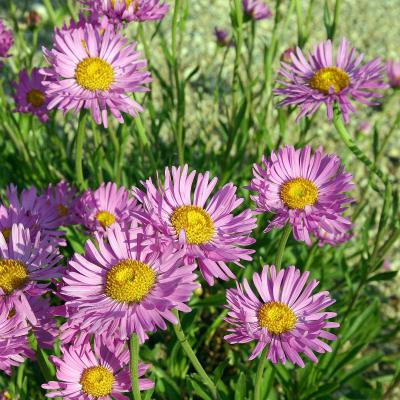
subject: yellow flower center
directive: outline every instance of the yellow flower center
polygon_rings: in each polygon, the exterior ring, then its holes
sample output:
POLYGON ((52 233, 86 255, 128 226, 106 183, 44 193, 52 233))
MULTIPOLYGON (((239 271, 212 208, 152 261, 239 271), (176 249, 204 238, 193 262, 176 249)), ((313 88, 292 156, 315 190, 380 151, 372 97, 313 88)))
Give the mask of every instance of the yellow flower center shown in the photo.
POLYGON ((308 205, 314 205, 318 198, 318 190, 314 183, 308 179, 300 178, 296 178, 283 184, 280 190, 280 196, 282 200, 286 206, 292 209, 304 209, 308 205))
POLYGON ((33 106, 35 107, 39 107, 43 105, 45 101, 45 96, 43 92, 39 90, 35 89, 30 90, 32 91, 27 92, 26 97, 27 102, 33 106))
POLYGON ((285 304, 276 301, 272 301, 262 305, 258 312, 258 322, 260 327, 265 328, 272 334, 277 335, 287 332, 293 329, 297 321, 297 318, 293 311, 285 304))
POLYGON ((209 242, 214 235, 215 231, 214 224, 209 214, 205 210, 197 206, 189 205, 187 206, 182 206, 174 210, 174 211, 171 217, 171 222, 175 229, 178 236, 183 228, 184 232, 185 230, 187 243, 192 244, 203 244, 209 242))
POLYGON ((9 228, 5 228, 0 232, 2 232, 4 239, 7 241, 11 234, 11 229, 9 228))
POLYGON ((11 259, 0 259, 0 288, 7 294, 11 294, 14 290, 22 288, 26 284, 28 280, 28 271, 25 265, 21 262, 17 260, 11 259))
POLYGON ((105 294, 109 297, 119 302, 132 303, 139 303, 150 291, 154 285, 156 280, 156 273, 150 266, 137 260, 128 259, 119 262, 112 267, 106 274, 105 294))
POLYGON ((112 387, 115 379, 113 373, 108 369, 102 366, 93 367, 87 368, 83 371, 80 381, 81 386, 82 384, 82 391, 88 395, 90 395, 96 398, 109 395, 112 391, 112 387))
POLYGON ((57 207, 59 216, 62 217, 64 217, 68 215, 69 211, 67 207, 61 204, 58 204, 57 207))
POLYGON ((315 89, 323 93, 328 94, 331 86, 336 94, 350 85, 350 79, 348 75, 345 71, 340 68, 336 67, 325 67, 317 71, 313 76, 310 81, 310 86, 315 89))
POLYGON ((109 90, 114 80, 114 70, 112 66, 107 62, 98 57, 88 57, 79 63, 75 71, 75 77, 78 84, 82 87, 90 91, 95 91, 100 90, 102 91, 109 90))
POLYGON ((115 215, 107 211, 101 211, 97 213, 96 218, 103 228, 105 228, 109 227, 113 224, 115 223, 116 219, 115 215))
MULTIPOLYGON (((125 0, 125 10, 126 8, 127 10, 132 3, 134 4, 134 10, 135 12, 138 11, 139 7, 139 4, 137 0, 125 0)), ((114 9, 115 7, 116 0, 111 0, 112 6, 114 9)), ((120 3, 124 1, 124 0, 119 0, 120 3)))

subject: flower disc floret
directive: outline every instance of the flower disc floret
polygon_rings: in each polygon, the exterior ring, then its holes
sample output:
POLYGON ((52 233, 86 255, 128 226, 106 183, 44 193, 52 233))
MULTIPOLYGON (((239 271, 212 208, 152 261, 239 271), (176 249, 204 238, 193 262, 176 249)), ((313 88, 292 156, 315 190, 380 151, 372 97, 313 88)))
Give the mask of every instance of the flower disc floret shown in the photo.
POLYGON ((109 395, 112 391, 112 387, 115 379, 113 373, 108 369, 102 366, 98 366, 94 367, 90 367, 84 370, 81 378, 80 383, 82 386, 82 391, 87 394, 94 397, 98 397, 105 396, 109 395))
POLYGON ((322 93, 329 94, 332 87, 336 94, 350 85, 350 80, 349 76, 345 71, 340 68, 336 67, 324 67, 317 71, 313 76, 310 81, 310 86, 314 89, 318 90, 322 93))
POLYGON ((115 215, 107 211, 99 211, 101 212, 97 213, 96 218, 100 224, 103 228, 107 228, 114 224, 116 220, 116 219, 115 215))
POLYGON ((108 272, 106 276, 106 287, 105 292, 107 296, 119 302, 130 303, 138 303, 143 300, 153 287, 156 280, 156 274, 150 266, 142 262, 135 260, 130 259, 117 262, 108 272))
POLYGON ((88 57, 79 63, 76 69, 75 76, 78 84, 84 88, 93 92, 98 90, 105 91, 110 89, 112 84, 114 80, 114 70, 112 66, 107 62, 98 57, 88 57))
POLYGON ((315 184, 311 180, 307 179, 300 178, 296 178, 289 181, 283 184, 281 188, 280 194, 281 198, 285 205, 292 209, 304 209, 308 205, 314 205, 318 198, 318 190, 315 184))
POLYGON ((214 224, 210 215, 201 207, 189 205, 179 207, 172 213, 171 222, 175 229, 177 234, 180 234, 181 230, 185 230, 187 243, 192 244, 201 244, 208 243, 214 235, 215 231, 214 224))
POLYGON ((39 90, 35 89, 33 89, 28 92, 27 91, 26 98, 27 102, 33 106, 34 107, 41 107, 45 102, 45 96, 43 92, 39 90))
POLYGON ((26 266, 20 261, 12 259, 4 259, 0 261, 0 287, 6 294, 10 294, 16 290, 24 287, 28 280, 28 270, 26 266))
POLYGON ((266 303, 261 306, 258 312, 258 322, 261 328, 266 328, 271 334, 278 335, 287 332, 291 331, 295 327, 297 320, 295 313, 285 304, 278 301, 272 301, 266 303))

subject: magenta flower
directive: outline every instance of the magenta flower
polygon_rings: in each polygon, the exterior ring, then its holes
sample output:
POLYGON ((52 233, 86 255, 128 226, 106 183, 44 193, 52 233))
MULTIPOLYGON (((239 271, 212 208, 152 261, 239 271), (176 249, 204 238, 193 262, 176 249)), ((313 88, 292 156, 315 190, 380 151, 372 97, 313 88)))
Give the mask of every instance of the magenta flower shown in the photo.
POLYGON ((74 321, 80 322, 79 329, 98 334, 105 332, 109 335, 116 335, 125 340, 135 331, 143 343, 147 337, 146 332, 154 331, 158 328, 166 329, 165 319, 176 324, 176 318, 172 312, 174 308, 184 312, 190 311, 189 307, 185 304, 190 298, 194 289, 198 287, 194 280, 198 277, 193 273, 196 265, 182 265, 182 252, 175 252, 170 248, 158 253, 147 241, 141 228, 123 231, 117 226, 108 232, 107 241, 97 235, 98 248, 90 240, 86 243, 84 257, 76 253, 69 264, 69 268, 63 280, 65 284, 61 289, 61 295, 71 298, 66 303, 67 308, 77 309, 76 313, 70 316, 70 320, 64 327, 63 331, 75 326, 74 321))
POLYGON ((62 180, 54 186, 50 184, 49 185, 47 190, 44 194, 48 203, 48 206, 57 211, 59 218, 60 216, 59 226, 65 226, 79 223, 80 221, 79 217, 75 214, 75 206, 77 199, 77 190, 64 180, 62 180))
POLYGON ((387 62, 386 66, 386 70, 389 83, 389 85, 393 88, 399 88, 400 86, 400 61, 395 61, 391 60, 387 62))
MULTIPOLYGON (((56 367, 58 381, 51 381, 41 386, 49 391, 45 397, 53 398, 60 396, 66 400, 110 400, 114 399, 123 400, 129 400, 129 392, 131 388, 131 381, 129 367, 129 352, 124 342, 112 339, 105 335, 95 337, 93 347, 89 342, 79 347, 72 346, 61 347, 62 353, 61 359, 52 355, 51 359, 56 367)), ((149 379, 140 378, 139 387, 141 391, 151 389, 155 384, 149 379)), ((138 366, 138 377, 142 377, 150 366, 140 362, 138 366)))
POLYGON ((37 194, 36 188, 32 187, 24 190, 23 189, 19 197, 17 189, 14 185, 10 185, 7 189, 7 198, 10 206, 11 212, 16 213, 17 217, 14 218, 14 222, 22 223, 25 228, 30 228, 31 237, 35 237, 40 231, 42 239, 47 238, 59 246, 65 246, 64 232, 57 229, 61 226, 65 218, 60 209, 50 202, 46 194, 42 195, 37 194), (26 226, 24 222, 30 223, 26 226), (31 225, 32 220, 35 222, 31 225))
POLYGON ((83 108, 90 110, 96 123, 108 127, 108 110, 120 123, 124 122, 121 111, 135 117, 143 108, 127 94, 135 92, 143 92, 149 90, 144 85, 152 81, 149 72, 143 71, 147 61, 139 59, 140 53, 136 51, 136 43, 128 44, 128 40, 119 34, 114 33, 114 29, 110 26, 103 30, 97 29, 90 24, 86 24, 82 27, 75 29, 56 31, 54 38, 55 47, 51 50, 43 49, 45 56, 51 67, 40 71, 45 76, 51 78, 43 82, 46 88, 46 96, 52 98, 47 108, 51 109, 57 107, 65 112, 72 111, 76 113, 83 108))
POLYGON ((138 207, 136 200, 132 197, 130 198, 128 191, 123 187, 118 188, 115 183, 110 182, 106 183, 102 183, 100 187, 94 192, 89 190, 82 194, 75 206, 76 211, 83 225, 91 232, 105 232, 108 228, 112 228, 118 224, 122 226, 129 226, 133 220, 130 214, 138 207))
POLYGON ((242 0, 243 9, 245 14, 249 19, 258 20, 267 19, 272 17, 272 13, 268 6, 263 1, 259 0, 242 0))
POLYGON ((37 320, 37 324, 32 326, 32 330, 34 334, 37 339, 38 343, 41 348, 53 349, 54 343, 59 334, 59 331, 54 317, 52 308, 50 305, 50 299, 46 298, 36 297, 28 298, 29 304, 37 320))
POLYGON ((55 266, 61 258, 57 250, 46 240, 41 240, 39 233, 35 238, 31 238, 30 231, 20 224, 12 226, 10 235, 7 242, 4 237, 0 232, 0 302, 5 302, 12 305, 21 317, 28 320, 31 324, 37 326, 38 320, 29 301, 31 297, 40 296, 48 291, 49 279, 60 277, 61 273, 60 267, 55 266))
POLYGON ((45 94, 45 89, 42 83, 43 77, 39 72, 39 69, 34 68, 30 78, 26 70, 21 71, 19 74, 19 83, 14 82, 14 87, 16 88, 16 92, 14 96, 17 107, 15 111, 22 113, 31 113, 38 116, 41 121, 45 122, 49 119, 47 107, 49 100, 45 94))
POLYGON ((12 46, 14 42, 12 31, 7 29, 4 24, 2 20, 0 18, 0 58, 4 58, 9 57, 8 52, 9 50, 12 46))
POLYGON ((217 27, 214 28, 214 33, 217 44, 222 47, 232 47, 234 44, 232 39, 227 31, 223 29, 220 29, 217 27))
POLYGON ((328 120, 332 120, 334 103, 338 103, 345 121, 349 122, 349 113, 356 111, 350 99, 369 105, 377 105, 371 98, 383 96, 376 90, 388 87, 382 80, 383 66, 378 58, 361 66, 363 54, 358 55, 355 49, 350 49, 348 40, 343 39, 338 49, 335 62, 333 54, 332 44, 330 40, 322 42, 316 46, 306 59, 301 49, 297 48, 291 55, 292 64, 282 63, 282 68, 278 71, 286 80, 278 82, 283 86, 274 90, 275 94, 285 96, 279 104, 281 106, 294 105, 300 107, 301 111, 297 116, 297 120, 305 116, 315 113, 322 104, 326 104, 328 120))
POLYGON ((96 12, 107 17, 110 22, 115 24, 118 26, 124 22, 138 21, 141 22, 149 20, 162 20, 170 8, 167 3, 163 3, 159 0, 83 0, 90 12, 96 12))
POLYGON ((330 346, 321 339, 335 340, 336 336, 324 329, 339 327, 339 323, 327 321, 337 315, 323 310, 335 302, 326 291, 310 295, 319 282, 314 279, 305 287, 310 272, 302 272, 293 266, 283 269, 277 273, 274 266, 265 265, 261 274, 254 273, 253 282, 256 289, 256 294, 245 278, 242 284, 237 283, 237 289, 227 289, 228 315, 226 321, 232 325, 228 330, 229 334, 224 337, 230 343, 240 343, 257 342, 249 359, 255 359, 268 346, 268 359, 275 363, 281 363, 285 364, 287 359, 292 363, 301 367, 306 366, 299 354, 302 353, 314 362, 318 362, 315 353, 331 352, 330 346))
POLYGON ((146 193, 134 187, 133 193, 143 206, 143 210, 136 210, 132 213, 145 225, 151 225, 178 249, 183 248, 186 256, 186 262, 191 263, 197 260, 201 272, 209 284, 213 286, 214 278, 226 280, 235 276, 226 263, 231 261, 240 266, 240 260, 252 260, 251 255, 255 251, 243 248, 255 242, 249 235, 256 226, 256 219, 251 210, 247 209, 235 216, 233 212, 244 200, 236 196, 236 187, 231 183, 225 185, 212 196, 210 196, 217 183, 217 178, 210 179, 210 172, 196 174, 195 170, 188 174, 188 165, 183 168, 179 167, 166 168, 164 186, 159 182, 158 191, 150 178, 144 184, 146 193), (193 193, 191 188, 196 177, 196 183, 193 193))
POLYGON ((268 232, 274 228, 281 228, 288 224, 292 225, 295 239, 311 244, 310 232, 318 238, 326 241, 326 237, 335 238, 349 237, 344 235, 351 227, 351 222, 343 215, 347 204, 352 202, 352 198, 345 193, 354 187, 351 183, 352 177, 350 173, 346 172, 338 156, 324 154, 322 148, 318 148, 313 154, 310 146, 295 150, 293 146, 285 146, 276 153, 272 152, 268 160, 263 156, 262 165, 255 164, 253 168, 253 178, 248 189, 258 192, 250 197, 256 202, 258 212, 273 212, 275 216, 264 231, 268 232))
POLYGON ((12 306, 1 300, 0 301, 0 370, 11 376, 11 366, 17 366, 23 362, 28 357, 33 357, 33 353, 28 342, 28 336, 29 328, 25 321, 18 316, 12 306))

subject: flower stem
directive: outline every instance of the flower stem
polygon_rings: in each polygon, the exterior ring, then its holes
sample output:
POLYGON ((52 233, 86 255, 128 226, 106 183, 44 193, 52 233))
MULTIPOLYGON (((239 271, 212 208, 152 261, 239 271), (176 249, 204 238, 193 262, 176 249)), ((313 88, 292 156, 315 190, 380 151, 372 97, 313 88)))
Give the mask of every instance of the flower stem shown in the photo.
POLYGON ((281 266, 283 255, 286 245, 288 239, 292 230, 291 224, 287 224, 283 230, 281 238, 279 244, 275 259, 275 266, 277 270, 279 270, 281 266))
POLYGON ((215 385, 207 374, 202 366, 193 350, 184 333, 180 322, 178 310, 173 310, 174 313, 177 319, 177 324, 174 324, 173 327, 176 335, 182 347, 193 366, 204 382, 209 388, 212 394, 213 399, 218 399, 218 393, 215 385))
POLYGON ((266 362, 267 358, 266 359, 266 354, 268 350, 268 347, 265 347, 261 354, 259 361, 257 370, 256 374, 256 378, 254 394, 254 400, 261 400, 261 391, 263 380, 263 375, 266 362))
POLYGON ((76 150, 75 169, 77 182, 79 187, 83 188, 85 185, 83 174, 82 164, 83 152, 83 146, 85 135, 85 129, 87 117, 87 113, 86 110, 82 109, 79 116, 78 128, 77 132, 76 143, 76 150))
POLYGON ((388 179, 382 171, 366 156, 351 138, 343 122, 340 110, 336 104, 334 108, 334 113, 333 122, 337 131, 341 138, 344 143, 349 149, 368 169, 370 171, 379 177, 386 186, 388 179))
POLYGON ((139 341, 137 333, 132 333, 129 343, 130 349, 130 360, 131 382, 131 389, 134 400, 141 400, 141 397, 139 385, 138 367, 139 359, 139 341))

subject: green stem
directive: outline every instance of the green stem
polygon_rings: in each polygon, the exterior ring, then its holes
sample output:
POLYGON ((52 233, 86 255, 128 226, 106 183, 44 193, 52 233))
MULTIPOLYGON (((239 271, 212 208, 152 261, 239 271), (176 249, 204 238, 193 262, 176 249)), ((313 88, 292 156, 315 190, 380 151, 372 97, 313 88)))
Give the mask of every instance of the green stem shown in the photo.
POLYGON ((48 13, 53 26, 55 26, 57 22, 56 14, 52 4, 51 0, 43 0, 43 2, 48 13))
POLYGON ((297 22, 298 40, 298 44, 300 48, 302 48, 304 44, 304 35, 303 31, 304 23, 302 8, 302 3, 300 0, 296 0, 296 8, 297 22))
POLYGON ((265 347, 261 354, 259 361, 257 370, 256 375, 256 381, 254 395, 254 400, 260 400, 262 399, 261 394, 261 389, 263 385, 263 375, 265 366, 267 359, 267 355, 268 347, 265 347))
POLYGON ((218 399, 218 393, 215 385, 211 379, 207 374, 202 366, 193 350, 184 333, 180 322, 178 310, 173 310, 174 313, 177 319, 177 324, 174 324, 173 327, 176 335, 182 347, 193 366, 204 382, 209 388, 211 392, 214 399, 218 399))
POLYGON ((340 6, 341 0, 336 0, 335 5, 334 14, 334 18, 332 24, 330 28, 330 33, 329 31, 328 39, 333 39, 335 34, 336 29, 338 22, 340 14, 340 6))
POLYGON ((349 134, 344 124, 339 108, 338 108, 337 103, 334 108, 334 113, 333 122, 337 131, 341 138, 344 143, 349 149, 369 170, 380 178, 385 185, 389 179, 385 175, 361 150, 352 139, 349 134))
POLYGON ((275 266, 277 270, 279 270, 281 266, 283 255, 286 245, 288 239, 292 230, 291 224, 287 224, 283 230, 281 238, 279 244, 275 259, 275 266))
POLYGON ((87 117, 87 113, 85 109, 82 109, 79 116, 78 128, 77 132, 76 143, 76 151, 75 168, 77 183, 80 188, 85 188, 85 183, 83 175, 82 163, 83 153, 83 146, 85 135, 85 129, 87 117))
POLYGON ((137 333, 132 333, 129 343, 130 349, 130 360, 131 382, 131 389, 134 400, 141 400, 141 396, 139 386, 138 366, 139 362, 139 339, 137 333))
POLYGON ((175 135, 178 152, 179 163, 182 167, 185 163, 184 158, 184 134, 183 130, 184 126, 184 116, 185 112, 184 97, 184 82, 181 82, 178 61, 177 31, 178 25, 178 21, 181 5, 181 0, 175 0, 171 34, 171 42, 172 64, 174 75, 176 94, 176 108, 175 135))

